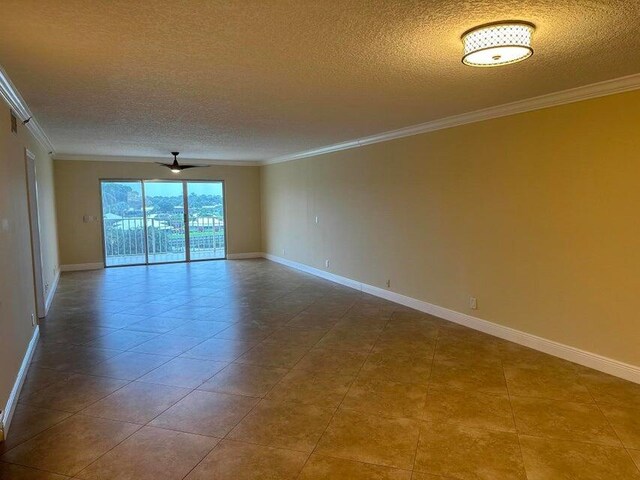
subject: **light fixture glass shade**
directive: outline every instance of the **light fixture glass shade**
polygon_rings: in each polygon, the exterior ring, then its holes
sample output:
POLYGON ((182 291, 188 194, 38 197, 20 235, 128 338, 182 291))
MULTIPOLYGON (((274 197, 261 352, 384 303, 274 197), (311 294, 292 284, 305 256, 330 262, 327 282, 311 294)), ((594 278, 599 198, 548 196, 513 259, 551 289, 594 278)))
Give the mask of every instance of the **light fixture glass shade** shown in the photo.
POLYGON ((524 22, 500 22, 477 27, 464 33, 462 37, 464 48, 462 62, 467 65, 479 67, 490 67, 506 65, 518 62, 530 57, 534 52, 531 46, 532 36, 535 28, 532 24, 524 22))

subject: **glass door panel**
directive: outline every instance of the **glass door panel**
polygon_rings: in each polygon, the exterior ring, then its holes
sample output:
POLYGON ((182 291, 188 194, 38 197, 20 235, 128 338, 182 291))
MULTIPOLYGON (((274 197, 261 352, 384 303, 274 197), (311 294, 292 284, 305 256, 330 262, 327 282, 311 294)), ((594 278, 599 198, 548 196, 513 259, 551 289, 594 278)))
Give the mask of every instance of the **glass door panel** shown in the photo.
POLYGON ((144 234, 142 181, 102 181, 101 185, 103 230, 104 234, 105 266, 129 265, 142 264, 146 263, 146 256, 144 234))
POLYGON ((187 181, 187 185, 189 236, 190 260, 222 259, 226 257, 225 240, 224 193, 223 182, 187 181))
POLYGON ((144 181, 144 189, 146 224, 146 232, 148 255, 148 263, 156 263, 187 261, 185 219, 184 183, 180 181, 144 181))

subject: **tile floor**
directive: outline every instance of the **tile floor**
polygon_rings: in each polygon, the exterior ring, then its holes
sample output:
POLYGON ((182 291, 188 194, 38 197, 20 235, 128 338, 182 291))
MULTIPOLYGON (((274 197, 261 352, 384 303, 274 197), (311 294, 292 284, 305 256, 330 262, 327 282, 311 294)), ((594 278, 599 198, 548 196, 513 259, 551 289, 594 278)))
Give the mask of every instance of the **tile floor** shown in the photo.
POLYGON ((640 386, 551 357, 263 260, 250 260, 119 268, 63 274, 50 315, 41 325, 41 336, 6 443, 0 445, 0 479, 254 479, 573 480, 640 479, 640 386))

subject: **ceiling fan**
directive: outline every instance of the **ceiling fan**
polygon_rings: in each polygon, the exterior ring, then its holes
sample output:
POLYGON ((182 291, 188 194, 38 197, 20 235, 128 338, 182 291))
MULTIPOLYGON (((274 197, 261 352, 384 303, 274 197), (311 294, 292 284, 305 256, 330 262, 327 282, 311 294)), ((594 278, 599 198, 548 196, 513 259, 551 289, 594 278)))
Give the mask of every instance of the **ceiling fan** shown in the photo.
POLYGON ((169 164, 159 162, 155 162, 166 167, 170 169, 174 173, 178 174, 183 170, 191 168, 206 167, 206 165, 180 165, 178 162, 177 157, 179 154, 179 152, 170 152, 174 157, 173 163, 169 164))

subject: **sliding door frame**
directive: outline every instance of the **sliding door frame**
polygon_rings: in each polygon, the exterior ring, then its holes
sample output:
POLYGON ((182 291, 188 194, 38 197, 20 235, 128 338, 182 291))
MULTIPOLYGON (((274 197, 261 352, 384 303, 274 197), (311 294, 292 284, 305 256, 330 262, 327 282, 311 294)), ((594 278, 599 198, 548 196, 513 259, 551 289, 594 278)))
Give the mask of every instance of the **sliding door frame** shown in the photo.
POLYGON ((185 232, 185 259, 181 260, 157 262, 149 262, 148 253, 147 221, 146 212, 146 198, 144 198, 143 206, 145 229, 145 245, 147 253, 146 265, 169 264, 190 262, 189 245, 189 238, 188 211, 189 211, 187 199, 185 196, 186 180, 176 179, 142 179, 143 188, 143 192, 145 192, 144 187, 145 183, 182 183, 182 189, 183 211, 182 219, 185 232))
MULTIPOLYGON (((99 194, 100 200, 100 217, 103 258, 103 264, 105 268, 123 267, 132 266, 143 266, 149 263, 136 263, 121 265, 107 265, 106 242, 104 219, 104 209, 102 187, 102 183, 131 182, 139 182, 141 185, 142 205, 143 213, 143 221, 146 221, 144 215, 144 209, 145 205, 144 198, 144 183, 142 179, 132 178, 113 179, 111 178, 100 178, 98 181, 99 194)), ((144 240, 145 254, 145 258, 147 261, 148 254, 146 240, 146 224, 145 227, 145 236, 144 240)))
MULTIPOLYGON (((148 231, 146 211, 146 197, 145 184, 144 180, 140 180, 141 185, 142 205, 142 216, 144 235, 143 239, 145 252, 145 265, 149 264, 148 239, 148 231)), ((106 256, 105 258, 105 266, 106 264, 106 256)))
MULTIPOLYGON (((223 215, 224 224, 223 222, 224 242, 224 256, 220 258, 203 259, 189 260, 190 263, 199 262, 223 260, 227 260, 228 250, 228 242, 227 219, 226 185, 224 180, 197 179, 195 180, 188 179, 184 180, 185 192, 186 197, 188 198, 188 182, 197 183, 220 183, 222 187, 223 215)), ((190 245, 187 245, 188 250, 190 256, 190 245)))
POLYGON ((224 180, 214 179, 167 179, 157 178, 153 179, 135 178, 99 178, 98 183, 100 202, 100 216, 103 258, 105 268, 115 268, 131 266, 144 266, 168 264, 226 260, 228 253, 227 207, 226 194, 226 185, 224 180), (145 263, 107 266, 104 221, 104 215, 102 193, 102 184, 106 182, 141 182, 141 187, 144 231, 145 263), (185 227, 185 260, 181 260, 168 262, 159 262, 149 263, 146 211, 146 203, 145 182, 173 182, 177 183, 182 182, 183 188, 183 199, 184 209, 183 220, 185 227), (202 259, 191 260, 190 249, 188 190, 188 182, 195 183, 220 183, 222 187, 224 247, 224 256, 220 258, 202 259))
POLYGON ((187 181, 182 181, 184 213, 183 214, 183 220, 185 227, 185 262, 191 262, 190 241, 189 211, 189 207, 187 185, 187 181))

